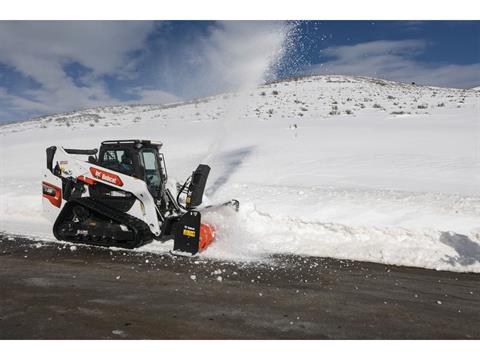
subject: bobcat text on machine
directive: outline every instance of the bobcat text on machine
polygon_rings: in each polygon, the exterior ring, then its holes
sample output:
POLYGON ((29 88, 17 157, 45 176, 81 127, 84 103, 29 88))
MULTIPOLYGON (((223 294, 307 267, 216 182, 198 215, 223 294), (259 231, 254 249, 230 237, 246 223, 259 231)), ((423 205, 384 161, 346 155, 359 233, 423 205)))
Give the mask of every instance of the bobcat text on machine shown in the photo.
POLYGON ((167 174, 164 156, 160 151, 162 144, 146 140, 114 140, 102 142, 100 149, 69 149, 58 146, 52 146, 46 149, 46 167, 42 180, 43 206, 45 214, 54 222, 53 233, 58 240, 94 245, 133 248, 143 245, 153 240, 174 240, 174 252, 194 254, 203 250, 214 240, 215 230, 212 225, 201 223, 201 211, 208 211, 220 206, 231 206, 237 211, 239 204, 236 199, 220 205, 205 207, 201 210, 196 209, 201 205, 210 166, 201 164, 177 191, 176 197, 167 186, 167 174), (181 194, 185 194, 184 206, 180 200, 181 194), (79 156, 89 157, 81 160, 79 156))

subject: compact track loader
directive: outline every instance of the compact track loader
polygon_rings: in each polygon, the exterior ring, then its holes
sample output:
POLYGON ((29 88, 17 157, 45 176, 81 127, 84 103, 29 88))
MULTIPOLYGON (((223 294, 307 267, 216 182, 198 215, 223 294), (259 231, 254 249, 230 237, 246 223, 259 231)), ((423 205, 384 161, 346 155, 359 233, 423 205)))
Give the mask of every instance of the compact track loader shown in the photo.
POLYGON ((163 241, 173 239, 174 243, 173 252, 183 254, 194 254, 205 249, 215 239, 215 230, 213 226, 201 222, 201 212, 210 211, 221 206, 230 206, 237 210, 239 205, 237 199, 215 206, 208 206, 199 210, 210 169, 208 165, 200 164, 182 186, 177 186, 176 197, 166 183, 168 179, 164 156, 160 151, 162 144, 146 140, 113 140, 102 142, 100 149, 69 149, 58 146, 52 146, 46 149, 46 167, 42 182, 43 204, 44 212, 54 222, 53 233, 57 239, 70 242, 109 247, 135 248, 155 240, 163 241))

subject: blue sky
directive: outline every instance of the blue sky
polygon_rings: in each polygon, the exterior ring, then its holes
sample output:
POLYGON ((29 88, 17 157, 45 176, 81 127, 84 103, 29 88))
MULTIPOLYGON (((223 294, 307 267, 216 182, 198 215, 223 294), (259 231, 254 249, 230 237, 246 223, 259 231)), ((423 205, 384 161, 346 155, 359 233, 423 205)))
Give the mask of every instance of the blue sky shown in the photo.
POLYGON ((166 103, 251 87, 266 81, 306 74, 344 74, 373 76, 402 81, 442 86, 467 87, 480 85, 480 21, 340 21, 268 22, 162 21, 64 22, 0 21, 0 122, 14 121, 47 114, 103 105, 133 103, 166 103))

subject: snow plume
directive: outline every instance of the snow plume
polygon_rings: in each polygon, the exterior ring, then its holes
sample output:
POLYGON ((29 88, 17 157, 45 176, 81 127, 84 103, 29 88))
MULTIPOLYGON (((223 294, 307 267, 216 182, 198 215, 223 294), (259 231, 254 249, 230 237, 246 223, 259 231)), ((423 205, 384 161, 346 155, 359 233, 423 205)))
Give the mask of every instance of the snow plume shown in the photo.
POLYGON ((207 54, 208 66, 215 75, 211 77, 221 79, 227 89, 234 90, 252 87, 264 81, 271 71, 270 67, 281 54, 284 40, 287 33, 286 27, 283 23, 231 22, 223 22, 221 26, 214 29, 210 35, 209 39, 205 41, 205 50, 207 54))
POLYGON ((236 133, 233 128, 241 125, 242 115, 250 97, 246 90, 256 91, 255 87, 269 80, 274 79, 277 69, 282 65, 284 58, 290 55, 294 47, 291 40, 296 32, 296 27, 295 23, 249 21, 245 22, 227 21, 221 23, 219 27, 213 28, 208 37, 203 39, 200 45, 205 53, 205 62, 197 80, 202 82, 203 86, 211 86, 211 92, 215 88, 233 91, 239 91, 235 94, 227 95, 221 125, 217 129, 204 161, 210 161, 215 158, 219 160, 219 154, 225 145, 227 136, 233 144, 235 143, 234 134, 236 133), (204 75, 210 79, 203 79, 204 75))
POLYGON ((162 49, 163 56, 157 61, 157 82, 167 84, 167 90, 185 98, 190 98, 251 88, 274 77, 275 67, 288 50, 287 41, 293 25, 278 21, 221 21, 213 24, 205 31, 196 33, 176 44, 164 40, 158 44, 162 49))

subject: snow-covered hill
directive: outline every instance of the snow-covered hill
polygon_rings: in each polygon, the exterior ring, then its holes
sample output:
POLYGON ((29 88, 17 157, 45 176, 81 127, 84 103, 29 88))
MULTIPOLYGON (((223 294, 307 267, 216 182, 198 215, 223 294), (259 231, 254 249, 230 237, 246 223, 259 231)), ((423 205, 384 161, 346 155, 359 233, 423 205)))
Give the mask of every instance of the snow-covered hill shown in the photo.
MULTIPOLYGON (((0 230, 52 239, 49 226, 41 217, 40 176, 44 166, 46 146, 57 144, 73 147, 97 147, 103 139, 144 138, 163 141, 169 176, 181 181, 202 161, 212 166, 207 202, 235 198, 241 201, 241 212, 235 217, 220 213, 208 215, 219 229, 217 242, 200 256, 234 259, 262 259, 272 253, 291 253, 342 258, 461 271, 480 271, 480 95, 479 91, 418 86, 362 77, 316 76, 275 83, 232 94, 225 94, 181 104, 107 107, 49 116, 0 127, 1 157, 0 214, 0 230)), ((164 251, 172 245, 150 244, 141 251, 164 251)))

